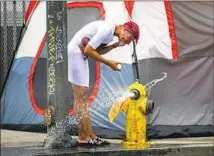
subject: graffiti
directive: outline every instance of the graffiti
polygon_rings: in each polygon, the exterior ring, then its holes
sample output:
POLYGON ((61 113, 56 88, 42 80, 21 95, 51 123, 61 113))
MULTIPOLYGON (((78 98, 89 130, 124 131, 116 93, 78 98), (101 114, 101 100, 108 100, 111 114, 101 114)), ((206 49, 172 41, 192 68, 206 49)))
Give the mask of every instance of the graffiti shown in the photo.
POLYGON ((59 11, 57 14, 57 20, 61 20, 62 18, 62 11, 59 11))
POLYGON ((48 37, 49 41, 48 46, 49 50, 48 53, 49 53, 48 60, 51 61, 52 64, 55 60, 55 31, 52 25, 53 24, 54 24, 52 20, 50 20, 49 23, 49 28, 50 30, 48 32, 48 37))
POLYGON ((55 2, 53 1, 49 1, 48 4, 48 9, 50 9, 50 7, 53 7, 55 2))
POLYGON ((51 95, 55 93, 56 81, 55 76, 56 78, 55 73, 55 69, 54 64, 50 64, 49 68, 48 69, 48 91, 50 92, 47 92, 51 95))
POLYGON ((49 127, 50 126, 52 126, 50 125, 54 123, 53 122, 54 118, 53 120, 54 116, 53 118, 54 107, 51 106, 49 107, 46 109, 45 108, 44 115, 44 121, 45 125, 49 127))
POLYGON ((62 29, 63 25, 62 27, 63 19, 62 20, 63 15, 63 12, 62 10, 56 13, 57 22, 58 24, 56 26, 56 64, 60 63, 64 61, 63 56, 64 47, 63 44, 64 44, 63 41, 63 29, 62 31, 63 27, 62 29))
POLYGON ((54 18, 54 16, 52 15, 48 15, 48 18, 54 18))
POLYGON ((59 62, 63 62, 63 54, 62 54, 64 49, 62 48, 64 48, 63 43, 63 41, 61 40, 63 36, 62 35, 62 27, 58 25, 56 27, 56 64, 61 63, 59 62))
MULTIPOLYGON (((55 50, 56 52, 55 47, 55 30, 54 26, 55 24, 54 19, 54 15, 50 14, 49 16, 48 14, 48 29, 47 33, 48 39, 48 67, 47 71, 48 77, 47 76, 48 80, 48 94, 51 95, 55 94, 56 81, 55 70, 55 50)), ((50 5, 53 3, 49 3, 50 5)))

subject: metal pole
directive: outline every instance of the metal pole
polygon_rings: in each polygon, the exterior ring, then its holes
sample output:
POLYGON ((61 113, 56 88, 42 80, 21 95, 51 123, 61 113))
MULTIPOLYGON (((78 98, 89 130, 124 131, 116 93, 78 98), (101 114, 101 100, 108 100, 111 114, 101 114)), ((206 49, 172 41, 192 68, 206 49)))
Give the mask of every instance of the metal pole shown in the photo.
MULTIPOLYGON (((2 15, 3 11, 2 4, 4 2, 0 1, 0 13, 1 11, 0 18, 0 74, 1 72, 0 77, 0 99, 1 99, 1 91, 2 93, 3 91, 3 83, 4 77, 3 73, 4 73, 3 56, 3 51, 2 47, 3 49, 3 43, 2 45, 3 41, 2 26, 2 15)), ((0 113, 1 113, 0 118, 1 119, 0 122, 2 123, 3 116, 4 112, 4 106, 2 101, 1 103, 1 100, 0 101, 0 108, 1 106, 0 113)))
POLYGON ((51 114, 51 120, 50 124, 48 128, 48 137, 55 138, 51 140, 51 143, 49 139, 45 140, 50 142, 49 143, 45 142, 48 148, 70 147, 76 146, 76 140, 73 140, 69 134, 67 129, 68 125, 66 118, 68 112, 66 99, 65 95, 67 78, 67 18, 66 1, 47 1, 47 45, 48 49, 47 68, 47 87, 48 105, 49 109, 52 113, 51 114))
POLYGON ((25 15, 26 7, 26 2, 24 1, 22 1, 22 7, 23 15, 22 13, 23 17, 22 16, 24 22, 25 19, 25 15))
POLYGON ((17 18, 16 14, 17 16, 16 7, 16 1, 13 1, 13 51, 12 51, 13 53, 16 47, 17 39, 17 23, 16 22, 17 18))
POLYGON ((4 64, 4 69, 3 76, 4 74, 3 78, 5 81, 6 72, 7 74, 8 64, 8 53, 7 49, 8 51, 7 46, 7 19, 6 21, 7 17, 7 1, 4 1, 3 4, 3 14, 4 12, 3 19, 3 52, 4 58, 3 62, 4 60, 3 66, 4 64))
MULTIPOLYGON (((53 111, 55 110, 57 104, 56 95, 56 63, 55 65, 56 59, 56 39, 56 35, 55 31, 56 27, 56 14, 55 10, 56 8, 55 4, 56 2, 51 1, 47 1, 47 48, 48 52, 47 65, 47 103, 49 108, 53 111)), ((48 131, 50 130, 49 127, 53 126, 54 123, 55 125, 55 122, 53 123, 52 115, 51 118, 52 122, 49 124, 48 131)))
MULTIPOLYGON (((3 77, 4 68, 3 61, 3 36, 2 31, 3 33, 2 24, 2 20, 3 12, 2 3, 4 2, 0 1, 0 12, 1 10, 0 19, 0 50, 1 52, 2 51, 1 53, 0 51, 0 73, 1 73, 0 78, 0 94, 1 92, 3 83, 3 79, 4 75, 3 77)), ((1 95, 0 97, 1 99, 1 95)))
POLYGON ((67 115, 68 110, 66 109, 68 108, 66 100, 65 88, 67 87, 66 83, 68 78, 67 77, 67 18, 66 1, 64 1, 57 5, 56 19, 57 17, 56 34, 56 76, 57 100, 57 105, 58 107, 57 112, 59 120, 64 120, 67 115), (61 7, 60 5, 61 3, 61 7))
POLYGON ((134 40, 133 43, 133 54, 132 56, 133 62, 132 64, 134 77, 135 81, 137 79, 140 81, 139 71, 138 62, 136 51, 136 44, 134 40))

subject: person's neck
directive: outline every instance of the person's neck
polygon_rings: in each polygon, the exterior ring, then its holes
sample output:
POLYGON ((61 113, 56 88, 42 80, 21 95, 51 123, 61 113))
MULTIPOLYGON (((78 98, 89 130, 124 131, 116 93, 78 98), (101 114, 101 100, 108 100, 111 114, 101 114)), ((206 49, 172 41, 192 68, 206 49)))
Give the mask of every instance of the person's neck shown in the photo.
POLYGON ((116 26, 114 33, 115 36, 119 37, 119 35, 121 31, 122 27, 120 26, 116 26))

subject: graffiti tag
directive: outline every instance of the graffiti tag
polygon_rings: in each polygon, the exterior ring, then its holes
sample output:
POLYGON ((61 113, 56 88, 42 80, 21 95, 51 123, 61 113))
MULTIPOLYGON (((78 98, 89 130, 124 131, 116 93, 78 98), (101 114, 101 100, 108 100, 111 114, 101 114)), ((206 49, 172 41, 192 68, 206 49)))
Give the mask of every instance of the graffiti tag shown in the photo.
POLYGON ((56 27, 56 64, 61 63, 59 62, 63 62, 63 54, 62 54, 64 49, 62 48, 64 48, 62 38, 63 37, 62 34, 62 27, 58 25, 56 27))

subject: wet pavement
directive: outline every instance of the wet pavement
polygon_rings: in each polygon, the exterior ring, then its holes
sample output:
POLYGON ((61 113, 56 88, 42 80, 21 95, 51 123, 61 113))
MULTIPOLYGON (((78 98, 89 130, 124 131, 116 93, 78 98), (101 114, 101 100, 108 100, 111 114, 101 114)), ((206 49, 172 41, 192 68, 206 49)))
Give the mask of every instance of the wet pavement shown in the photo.
POLYGON ((140 155, 151 156, 200 156, 213 156, 214 152, 213 154, 214 149, 213 145, 208 145, 204 146, 200 145, 193 145, 189 146, 185 145, 156 145, 150 148, 146 149, 140 149, 132 150, 124 149, 120 147, 120 144, 111 144, 110 146, 94 148, 84 148, 80 147, 68 149, 59 149, 51 150, 45 149, 38 147, 5 147, 1 148, 1 156, 136 156, 140 155))
POLYGON ((198 138, 191 138, 171 139, 167 139, 151 140, 152 144, 152 147, 145 149, 141 149, 131 150, 122 148, 120 144, 121 140, 107 140, 111 142, 111 145, 94 148, 87 148, 79 147, 68 149, 54 149, 56 150, 45 149, 41 146, 45 138, 46 134, 38 133, 21 132, 13 131, 9 131, 1 130, 1 156, 136 156, 140 155, 147 156, 214 156, 214 137, 198 138))

